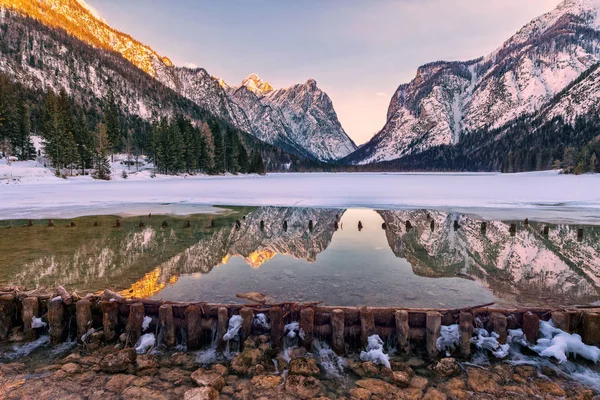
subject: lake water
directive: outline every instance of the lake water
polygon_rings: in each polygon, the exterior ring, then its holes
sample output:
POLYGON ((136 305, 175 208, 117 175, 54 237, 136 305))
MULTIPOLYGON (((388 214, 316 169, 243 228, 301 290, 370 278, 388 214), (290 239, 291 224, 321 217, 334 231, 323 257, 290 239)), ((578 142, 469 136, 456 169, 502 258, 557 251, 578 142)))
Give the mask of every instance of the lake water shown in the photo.
POLYGON ((63 285, 82 294, 109 289, 118 290, 122 295, 182 301, 245 302, 235 294, 249 292, 263 292, 277 301, 321 301, 328 305, 353 305, 455 308, 491 303, 503 306, 536 306, 590 304, 600 300, 600 227, 523 221, 485 221, 485 230, 477 216, 430 210, 393 210, 251 207, 235 207, 225 214, 212 215, 132 217, 96 216, 54 221, 54 227, 48 227, 48 220, 35 220, 30 228, 25 220, 0 221, 0 283, 31 287, 63 285), (577 237, 581 228, 584 236, 577 237))

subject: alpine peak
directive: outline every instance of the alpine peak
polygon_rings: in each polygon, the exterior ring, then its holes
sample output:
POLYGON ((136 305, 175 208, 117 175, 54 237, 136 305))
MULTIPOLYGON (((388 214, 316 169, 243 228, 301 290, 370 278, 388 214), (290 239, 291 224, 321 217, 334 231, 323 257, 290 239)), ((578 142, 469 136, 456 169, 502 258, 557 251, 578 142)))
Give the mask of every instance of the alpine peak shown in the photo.
POLYGON ((267 82, 264 82, 257 74, 251 73, 242 81, 241 85, 245 87, 252 92, 258 95, 261 94, 266 94, 271 92, 275 89, 267 82))

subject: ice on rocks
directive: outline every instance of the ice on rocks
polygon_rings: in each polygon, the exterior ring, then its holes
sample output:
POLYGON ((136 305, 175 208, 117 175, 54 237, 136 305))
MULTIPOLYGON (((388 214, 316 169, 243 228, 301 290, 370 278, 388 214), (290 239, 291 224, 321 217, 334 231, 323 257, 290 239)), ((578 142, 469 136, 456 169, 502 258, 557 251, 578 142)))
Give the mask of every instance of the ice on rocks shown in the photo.
POLYGON ((600 359, 600 348, 584 344, 580 335, 576 334, 570 334, 555 327, 552 321, 540 321, 540 333, 541 337, 538 341, 536 345, 531 347, 531 349, 544 357, 552 357, 563 363, 567 361, 569 355, 578 356, 597 363, 600 359))
POLYGON ((447 356, 450 356, 452 351, 456 349, 459 344, 460 338, 459 324, 455 324, 453 325, 445 326, 441 326, 440 336, 437 341, 436 344, 437 349, 442 352, 445 352, 447 356))
POLYGON ((260 328, 264 330, 266 330, 270 329, 270 325, 268 322, 266 315, 264 313, 260 313, 255 316, 255 317, 253 321, 253 326, 256 328, 260 328))
POLYGON ((225 341, 229 341, 236 337, 238 333, 241 328, 243 319, 240 315, 233 315, 229 320, 228 329, 226 333, 224 334, 223 339, 225 341))
POLYGON ((143 331, 149 330, 148 329, 152 321, 152 318, 149 316, 145 316, 142 323, 142 327, 143 331))
POLYGON ((373 335, 368 338, 368 342, 366 351, 361 351, 360 356, 361 361, 370 361, 383 365, 388 368, 391 367, 389 359, 389 355, 384 353, 383 350, 384 343, 382 339, 377 335, 373 335))
POLYGON ((299 322, 293 322, 284 326, 284 331, 289 338, 292 339, 296 338, 296 336, 298 336, 302 339, 304 339, 304 334, 303 330, 299 327, 299 322))
POLYGON ((137 353, 139 354, 143 354, 145 353, 153 347, 154 347, 156 342, 155 335, 151 333, 146 334, 142 335, 136 344, 135 348, 137 353))
POLYGON ((476 328, 474 331, 477 335, 471 339, 471 343, 475 344, 478 349, 483 350, 487 350, 491 351, 494 356, 498 358, 503 358, 507 356, 510 348, 510 344, 508 343, 501 345, 498 341, 499 336, 496 332, 489 333, 486 329, 480 328, 476 328))
POLYGON ((31 327, 32 329, 43 328, 47 326, 47 323, 42 321, 42 319, 34 316, 32 319, 32 323, 31 327))

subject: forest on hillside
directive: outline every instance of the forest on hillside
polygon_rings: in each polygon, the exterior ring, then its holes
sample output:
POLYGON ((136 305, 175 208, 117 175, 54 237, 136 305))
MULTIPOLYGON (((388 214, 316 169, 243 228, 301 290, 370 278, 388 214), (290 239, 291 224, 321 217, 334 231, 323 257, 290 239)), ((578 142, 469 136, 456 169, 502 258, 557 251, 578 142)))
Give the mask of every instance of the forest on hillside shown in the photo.
POLYGON ((37 155, 30 136, 34 134, 42 138, 45 156, 59 175, 66 171, 87 173, 91 170, 99 178, 106 179, 110 178, 110 156, 115 153, 126 154, 130 160, 136 160, 143 155, 154 164, 156 172, 166 174, 189 173, 221 174, 226 173, 262 173, 272 171, 318 169, 322 163, 289 154, 280 149, 265 143, 219 119, 203 113, 204 120, 192 120, 180 114, 171 118, 161 117, 148 121, 125 113, 113 93, 109 91, 96 107, 85 107, 62 90, 58 93, 48 90, 44 92, 27 88, 13 81, 6 75, 0 73, 0 153, 16 156, 21 160, 35 159, 37 155))

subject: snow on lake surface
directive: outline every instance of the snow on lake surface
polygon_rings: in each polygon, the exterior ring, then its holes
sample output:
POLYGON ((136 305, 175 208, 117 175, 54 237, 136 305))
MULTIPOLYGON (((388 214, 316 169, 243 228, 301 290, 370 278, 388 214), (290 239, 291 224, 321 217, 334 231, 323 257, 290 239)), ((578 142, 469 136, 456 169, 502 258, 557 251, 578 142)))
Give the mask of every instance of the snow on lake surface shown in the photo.
MULTIPOLYGON (((0 219, 16 218, 73 217, 83 215, 127 212, 134 202, 145 213, 152 204, 177 203, 177 207, 220 205, 331 207, 364 207, 384 209, 415 208, 432 208, 466 212, 476 210, 477 214, 487 218, 544 218, 600 224, 597 212, 600 208, 600 175, 569 176, 550 171, 544 172, 513 174, 483 173, 302 173, 270 174, 266 176, 247 175, 210 177, 206 176, 144 178, 108 181, 95 181, 88 177, 71 178, 66 180, 46 175, 35 177, 33 185, 28 179, 21 180, 21 184, 7 185, 0 184, 0 219)), ((202 212, 196 208, 189 213, 202 212)), ((207 207, 206 212, 215 211, 207 207)), ((175 213, 186 213, 180 209, 175 213)))

